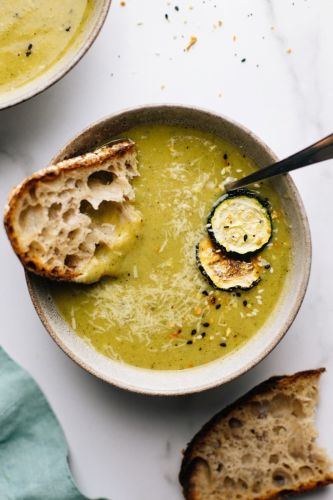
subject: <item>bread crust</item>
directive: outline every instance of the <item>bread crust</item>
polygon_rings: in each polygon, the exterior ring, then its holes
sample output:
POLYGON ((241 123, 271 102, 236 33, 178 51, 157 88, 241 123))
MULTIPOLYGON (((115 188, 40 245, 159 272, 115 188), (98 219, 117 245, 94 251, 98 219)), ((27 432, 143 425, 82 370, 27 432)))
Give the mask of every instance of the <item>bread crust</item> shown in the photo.
MULTIPOLYGON (((182 486, 184 497, 188 500, 204 500, 197 488, 195 479, 201 464, 207 462, 195 454, 195 449, 199 442, 205 439, 209 434, 217 422, 227 418, 236 408, 248 402, 255 396, 267 393, 289 385, 293 385, 298 379, 309 379, 315 377, 318 379, 322 373, 326 371, 325 367, 316 369, 299 372, 292 375, 278 376, 274 376, 258 385, 234 402, 219 412, 209 420, 193 438, 185 450, 179 475, 179 480, 182 486)), ((310 480, 301 484, 300 486, 294 489, 289 488, 272 490, 268 495, 252 497, 250 500, 276 500, 291 494, 300 494, 314 489, 319 487, 323 487, 333 483, 333 473, 326 474, 320 481, 310 480)))
POLYGON ((49 166, 31 175, 15 188, 11 191, 4 213, 4 226, 8 237, 14 251, 23 265, 27 270, 44 277, 50 278, 55 280, 74 281, 81 274, 70 269, 49 268, 40 260, 36 257, 32 258, 28 251, 24 250, 21 245, 19 235, 15 227, 15 222, 14 218, 15 214, 18 209, 19 201, 26 193, 40 182, 54 181, 64 174, 83 170, 100 169, 103 165, 111 160, 120 159, 125 155, 136 151, 136 147, 133 141, 126 139, 111 145, 105 145, 95 151, 87 153, 68 159, 62 161, 54 165, 49 166))

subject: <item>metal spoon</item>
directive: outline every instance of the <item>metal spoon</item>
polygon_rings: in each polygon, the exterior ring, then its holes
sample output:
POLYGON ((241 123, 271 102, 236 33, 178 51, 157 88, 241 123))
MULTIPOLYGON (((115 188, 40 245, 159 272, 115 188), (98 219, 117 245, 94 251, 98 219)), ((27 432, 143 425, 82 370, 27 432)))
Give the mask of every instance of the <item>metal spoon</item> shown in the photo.
POLYGON ((227 183, 225 186, 226 191, 230 191, 247 185, 256 182, 300 168, 316 163, 333 158, 333 134, 331 134, 310 146, 282 160, 261 169, 245 177, 235 181, 227 183))

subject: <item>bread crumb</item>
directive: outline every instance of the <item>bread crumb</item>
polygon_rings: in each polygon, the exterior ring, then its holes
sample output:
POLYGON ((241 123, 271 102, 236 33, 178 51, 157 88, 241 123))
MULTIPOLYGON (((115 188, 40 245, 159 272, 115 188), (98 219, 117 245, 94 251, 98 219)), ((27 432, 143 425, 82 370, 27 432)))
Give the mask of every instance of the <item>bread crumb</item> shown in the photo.
POLYGON ((192 36, 191 35, 190 40, 188 44, 185 49, 185 51, 189 51, 197 42, 198 40, 196 36, 192 36))
POLYGON ((125 1, 121 1, 120 4, 120 6, 125 7, 126 6, 126 2, 125 1))
POLYGON ((290 48, 288 48, 287 51, 288 54, 291 54, 292 53, 292 49, 290 48))
POLYGON ((236 42, 237 38, 236 34, 235 36, 234 34, 232 40, 233 38, 233 42, 236 42))
POLYGON ((223 26, 223 21, 219 20, 218 22, 218 26, 221 27, 223 26))

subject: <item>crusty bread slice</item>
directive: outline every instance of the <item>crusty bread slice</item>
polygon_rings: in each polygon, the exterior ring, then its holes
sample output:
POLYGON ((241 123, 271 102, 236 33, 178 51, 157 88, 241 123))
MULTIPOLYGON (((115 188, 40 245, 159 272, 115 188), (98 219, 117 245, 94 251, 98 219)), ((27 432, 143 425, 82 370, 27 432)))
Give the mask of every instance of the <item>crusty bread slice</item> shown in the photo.
POLYGON ((314 417, 318 395, 319 378, 324 369, 299 372, 293 376, 274 377, 261 384, 230 406, 212 418, 192 440, 185 452, 180 473, 180 478, 185 498, 191 500, 262 500, 277 499, 287 494, 298 493, 333 483, 333 475, 330 471, 330 462, 325 453, 315 444, 317 433, 314 426, 314 417))
MULTIPOLYGON (((81 282, 88 282, 92 280, 87 274, 88 266, 100 245, 106 245, 111 248, 117 238, 114 225, 109 223, 97 224, 83 207, 88 205, 92 211, 98 209, 102 202, 113 202, 124 221, 137 221, 139 216, 131 203, 134 198, 134 191, 130 182, 132 178, 138 175, 135 143, 127 139, 109 146, 104 146, 95 151, 60 162, 36 173, 25 180, 12 192, 5 211, 4 224, 10 241, 14 250, 26 269, 43 276, 54 279, 81 282)), ((95 273, 94 280, 99 279, 99 275, 95 273)), ((103 268, 100 274, 106 274, 103 268)))

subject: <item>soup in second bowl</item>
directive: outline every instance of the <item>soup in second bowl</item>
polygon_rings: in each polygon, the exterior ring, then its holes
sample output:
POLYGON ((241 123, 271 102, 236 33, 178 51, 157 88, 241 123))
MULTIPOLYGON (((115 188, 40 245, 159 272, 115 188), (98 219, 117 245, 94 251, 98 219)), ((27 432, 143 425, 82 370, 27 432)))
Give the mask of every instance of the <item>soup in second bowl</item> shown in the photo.
POLYGON ((93 0, 64 0, 60 2, 52 0, 0 0, 0 93, 4 93, 28 83, 46 71, 61 58, 77 40, 92 10, 93 0))

